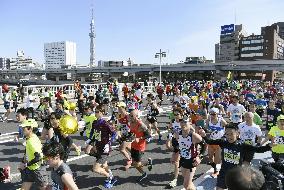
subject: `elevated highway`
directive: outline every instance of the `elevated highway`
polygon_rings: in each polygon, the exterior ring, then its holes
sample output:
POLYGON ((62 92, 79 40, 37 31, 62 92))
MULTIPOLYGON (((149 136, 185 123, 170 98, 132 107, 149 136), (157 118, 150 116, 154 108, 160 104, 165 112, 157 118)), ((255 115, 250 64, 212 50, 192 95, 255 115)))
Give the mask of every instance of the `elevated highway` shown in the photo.
MULTIPOLYGON (((194 73, 198 71, 202 73, 210 72, 212 75, 216 75, 225 76, 229 70, 235 73, 242 72, 253 72, 255 73, 260 72, 262 73, 276 71, 284 71, 284 60, 258 60, 256 61, 237 61, 222 63, 200 64, 182 64, 166 65, 162 65, 162 75, 173 73, 194 73)), ((0 75, 1 79, 10 78, 16 79, 23 78, 23 76, 30 75, 37 76, 46 75, 50 78, 56 78, 59 80, 60 77, 66 77, 67 73, 72 76, 76 78, 81 77, 90 77, 94 73, 104 74, 110 76, 120 76, 126 72, 132 75, 145 75, 145 73, 151 75, 158 75, 160 69, 160 65, 151 65, 147 66, 135 66, 113 67, 101 67, 85 68, 63 69, 36 70, 6 70, 0 71, 0 75)))

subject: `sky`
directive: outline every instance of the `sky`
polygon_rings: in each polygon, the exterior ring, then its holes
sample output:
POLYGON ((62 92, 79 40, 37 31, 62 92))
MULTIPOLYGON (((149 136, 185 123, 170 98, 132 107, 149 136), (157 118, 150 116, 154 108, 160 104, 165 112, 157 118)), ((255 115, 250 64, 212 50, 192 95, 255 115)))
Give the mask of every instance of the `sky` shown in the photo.
POLYGON ((208 59, 214 59, 214 44, 219 42, 220 26, 230 24, 242 24, 247 33, 259 34, 262 26, 270 25, 276 22, 284 22, 283 6, 284 8, 284 0, 0 0, 0 57, 16 57, 17 50, 23 50, 26 56, 30 56, 40 63, 44 63, 43 43, 59 41, 74 41, 77 45, 77 64, 85 65, 89 64, 89 36, 91 16, 91 5, 93 4, 95 20, 95 31, 96 35, 95 42, 95 60, 121 60, 126 61, 129 57, 135 64, 148 64, 159 63, 154 55, 161 49, 167 53, 167 57, 162 59, 163 63, 173 64, 182 61, 189 56, 204 56, 208 59))

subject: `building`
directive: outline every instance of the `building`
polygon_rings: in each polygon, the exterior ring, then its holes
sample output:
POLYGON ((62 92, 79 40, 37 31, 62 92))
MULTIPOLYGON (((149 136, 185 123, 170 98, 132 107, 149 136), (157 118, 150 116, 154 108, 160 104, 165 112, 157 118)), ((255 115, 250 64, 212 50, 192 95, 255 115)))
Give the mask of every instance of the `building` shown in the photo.
POLYGON ((184 60, 184 64, 202 64, 209 63, 213 63, 213 60, 207 60, 204 56, 202 57, 186 57, 185 62, 184 60))
POLYGON ((11 58, 10 61, 10 65, 9 70, 28 70, 35 67, 35 64, 32 58, 30 57, 25 57, 25 55, 24 51, 20 50, 22 51, 17 51, 17 57, 15 58, 11 58))
POLYGON ((274 25, 278 25, 279 27, 279 35, 283 40, 284 38, 284 22, 279 22, 277 23, 272 24, 274 25))
POLYGON ((10 59, 9 58, 1 57, 0 58, 0 70, 10 70, 10 59))
POLYGON ((270 26, 266 26, 261 28, 261 35, 256 35, 252 34, 252 35, 246 37, 242 37, 240 41, 240 60, 246 60, 267 59, 284 59, 283 55, 284 41, 281 37, 282 34, 284 38, 284 23, 275 23, 270 26))
POLYGON ((104 61, 100 60, 99 62, 98 60, 98 67, 120 67, 124 66, 123 63, 125 62, 121 61, 104 61))
POLYGON ((264 55, 264 59, 284 59, 284 55, 283 51, 284 47, 284 39, 280 38, 282 37, 280 36, 284 34, 284 30, 283 27, 281 32, 280 30, 280 26, 276 23, 269 26, 261 27, 261 35, 263 35, 264 39, 264 52, 263 50, 264 55))
POLYGON ((240 60, 249 60, 260 59, 264 59, 264 39, 263 35, 256 35, 252 34, 252 35, 246 37, 242 37, 240 41, 240 60))
POLYGON ((60 68, 66 66, 71 66, 76 65, 76 43, 68 41, 61 41, 63 42, 59 42, 45 43, 44 46, 45 68, 46 69, 53 69, 60 68))
POLYGON ((217 63, 224 62, 228 62, 236 60, 239 60, 240 55, 239 46, 239 42, 241 38, 241 37, 246 36, 245 31, 244 33, 242 25, 238 25, 230 24, 232 25, 227 25, 221 26, 220 42, 217 44, 215 44, 215 62, 217 63))

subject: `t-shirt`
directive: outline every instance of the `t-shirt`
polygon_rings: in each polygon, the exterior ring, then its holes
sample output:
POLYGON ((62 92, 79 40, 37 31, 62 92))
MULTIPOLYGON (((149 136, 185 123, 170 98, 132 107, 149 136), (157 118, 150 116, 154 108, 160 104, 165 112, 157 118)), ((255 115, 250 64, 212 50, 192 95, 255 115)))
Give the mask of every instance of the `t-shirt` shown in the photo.
POLYGON ((91 141, 94 142, 95 142, 95 146, 98 152, 98 153, 102 154, 103 153, 108 154, 111 150, 111 138, 115 133, 114 129, 103 119, 101 119, 103 118, 95 120, 92 124, 92 128, 90 133, 91 141))
POLYGON ((139 98, 140 99, 141 99, 142 93, 143 92, 139 89, 135 91, 135 96, 139 98))
POLYGON ((231 113, 231 121, 234 123, 238 123, 242 122, 242 116, 246 111, 246 110, 243 105, 239 104, 236 105, 236 106, 232 104, 230 104, 227 110, 227 111, 231 113))
POLYGON ((272 147, 272 151, 276 153, 284 153, 284 130, 280 130, 279 127, 275 126, 271 128, 268 134, 275 138, 275 142, 274 142, 276 145, 272 147))
POLYGON ((238 127, 240 132, 240 136, 241 142, 247 144, 256 146, 256 139, 257 135, 259 138, 262 134, 261 130, 258 125, 254 124, 251 125, 253 126, 248 126, 245 122, 238 125, 238 127))
POLYGON ((72 172, 70 168, 66 163, 62 163, 56 170, 52 170, 51 173, 51 178, 52 182, 51 187, 52 185, 52 190, 62 190, 66 189, 66 187, 63 182, 62 183, 61 176, 66 173, 73 175, 72 174, 72 172))
MULTIPOLYGON (((33 133, 31 137, 27 139, 26 144, 25 157, 26 155, 26 161, 29 162, 35 158, 34 154, 35 152, 39 153, 43 158, 42 149, 42 145, 40 140, 37 136, 37 135, 34 134, 33 133)), ((28 166, 28 169, 33 170, 35 170, 41 167, 42 161, 39 162, 34 164, 30 166, 28 166)))
POLYGON ((255 112, 256 113, 252 113, 254 114, 253 121, 256 125, 261 125, 259 126, 263 125, 263 123, 261 117, 255 112))
POLYGON ((34 99, 34 97, 30 94, 29 96, 28 94, 26 106, 27 108, 34 107, 33 103, 34 99))
POLYGON ((244 155, 249 151, 260 153, 262 153, 270 150, 270 148, 267 144, 267 146, 263 146, 257 147, 259 146, 253 146, 245 144, 243 144, 237 140, 236 142, 232 143, 230 143, 226 140, 222 139, 214 140, 209 140, 206 136, 204 139, 207 144, 214 145, 218 145, 220 146, 222 150, 221 154, 222 162, 220 173, 225 175, 225 172, 229 169, 242 164, 243 161, 247 161, 248 160, 244 160, 244 155))

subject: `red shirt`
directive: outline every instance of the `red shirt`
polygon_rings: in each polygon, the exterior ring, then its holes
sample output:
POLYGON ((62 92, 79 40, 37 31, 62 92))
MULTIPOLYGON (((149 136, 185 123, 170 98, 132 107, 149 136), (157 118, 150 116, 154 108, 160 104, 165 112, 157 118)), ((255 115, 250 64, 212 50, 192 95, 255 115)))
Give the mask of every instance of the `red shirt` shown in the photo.
MULTIPOLYGON (((134 140, 131 144, 131 148, 132 148, 139 151, 144 152, 146 147, 146 140, 144 139, 140 139, 138 143, 135 141, 134 140)), ((139 130, 139 129, 141 125, 141 121, 139 121, 135 126, 130 128, 130 131, 135 134, 135 137, 138 138, 144 137, 144 132, 139 130)))

